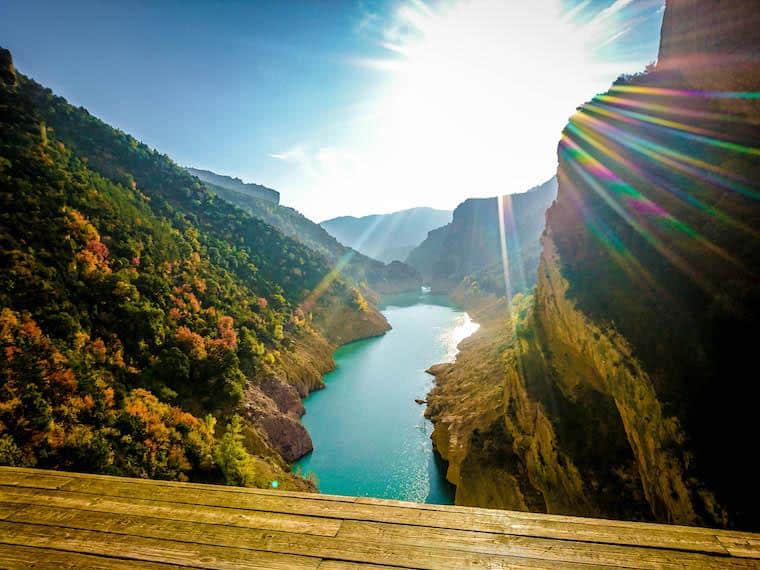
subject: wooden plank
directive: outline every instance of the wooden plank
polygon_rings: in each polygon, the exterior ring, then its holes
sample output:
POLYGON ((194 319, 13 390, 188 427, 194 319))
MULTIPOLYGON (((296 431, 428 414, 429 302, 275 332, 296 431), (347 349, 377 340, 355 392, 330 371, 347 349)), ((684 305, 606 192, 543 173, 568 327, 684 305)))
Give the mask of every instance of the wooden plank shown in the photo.
POLYGON ((0 468, 0 535, 1 543, 7 530, 36 523, 38 546, 45 546, 41 529, 48 528, 56 536, 74 531, 76 537, 64 540, 66 556, 78 552, 70 543, 85 539, 81 533, 99 533, 101 556, 112 556, 103 544, 112 540, 123 546, 134 537, 140 560, 192 565, 188 560, 179 560, 176 544, 189 544, 192 548, 231 550, 225 557, 214 551, 209 557, 211 567, 233 567, 242 550, 258 559, 260 555, 296 556, 327 568, 405 567, 439 568, 480 567, 571 567, 582 564, 644 568, 695 567, 760 567, 760 543, 760 535, 742 532, 452 506, 424 505, 378 499, 322 496, 305 493, 259 490, 11 468, 0 468), (172 543, 169 559, 146 557, 152 546, 146 539, 172 543))
MULTIPOLYGON (((717 536, 718 539, 731 555, 739 557, 743 557, 756 559, 760 559, 760 536, 757 535, 753 537, 732 538, 732 537, 717 536)), ((760 568, 760 562, 757 567, 760 568)))
POLYGON ((19 510, 20 505, 15 503, 8 503, 0 502, 0 520, 3 520, 15 512, 19 510))
POLYGON ((161 570, 179 567, 175 565, 111 558, 40 548, 35 548, 19 545, 10 545, 0 544, 0 568, 11 570, 34 568, 54 568, 58 570, 72 570, 86 568, 90 570, 161 570))
POLYGON ((409 566, 379 566, 376 564, 362 564, 355 562, 344 562, 341 560, 323 560, 319 566, 319 570, 401 570, 415 570, 409 566))
MULTIPOLYGON (((554 558, 522 556, 518 553, 505 552, 496 554, 453 549, 443 541, 415 545, 369 540, 365 537, 352 538, 320 537, 203 524, 172 521, 143 517, 34 506, 15 514, 10 521, 82 530, 97 530, 104 533, 150 538, 186 541, 195 545, 209 545, 250 549, 252 557, 262 552, 310 556, 348 562, 422 568, 429 570, 440 570, 477 567, 494 568, 515 566, 553 568, 580 568, 585 566, 554 558)), ((544 553, 534 549, 533 553, 540 555, 544 553)))
POLYGON ((72 481, 70 477, 38 471, 31 477, 26 473, 6 468, 0 468, 0 485, 11 486, 20 486, 37 488, 58 489, 67 482, 72 481))
POLYGON ((87 510, 91 511, 141 515, 170 520, 181 520, 250 528, 326 536, 335 536, 341 523, 334 519, 256 511, 242 509, 210 507, 169 502, 165 501, 103 496, 88 494, 47 490, 20 490, 12 488, 0 488, 0 502, 28 505, 55 506, 87 510))
POLYGON ((394 505, 370 504, 362 502, 337 502, 307 498, 296 500, 275 495, 230 495, 224 491, 215 489, 203 493, 178 487, 153 487, 134 483, 128 479, 102 480, 76 479, 65 485, 62 490, 139 499, 148 498, 182 504, 198 504, 221 507, 237 507, 250 510, 286 514, 303 514, 317 517, 382 522, 455 529, 602 543, 677 549, 722 554, 728 553, 714 533, 688 527, 668 527, 661 524, 651 528, 645 525, 610 527, 603 520, 572 517, 529 518, 520 513, 483 509, 475 513, 445 510, 433 510, 394 505))
POLYGON ((52 471, 28 468, 0 466, 0 473, 4 472, 15 473, 19 481, 18 486, 35 486, 34 480, 41 474, 53 474, 58 477, 111 481, 120 481, 127 480, 132 483, 150 486, 175 487, 205 491, 212 489, 226 492, 253 495, 268 495, 346 502, 355 502, 357 497, 341 495, 332 495, 315 492, 306 492, 253 488, 230 486, 220 484, 183 482, 151 479, 118 477, 107 475, 61 471, 52 471))
POLYGON ((755 561, 734 559, 729 557, 673 550, 614 545, 507 535, 491 533, 354 521, 344 521, 336 537, 378 542, 424 546, 431 544, 444 544, 449 548, 485 553, 517 556, 540 559, 617 567, 626 567, 643 569, 696 567, 705 568, 757 568, 755 561))
MULTIPOLYGON (((553 529, 560 529, 564 525, 581 525, 604 528, 604 532, 596 533, 590 528, 582 534, 581 540, 596 540, 592 535, 598 534, 598 541, 607 542, 614 529, 621 529, 621 539, 627 544, 639 544, 643 546, 664 547, 685 548, 689 550, 722 553, 726 551, 718 537, 726 539, 725 543, 742 544, 757 540, 757 534, 729 530, 711 529, 654 523, 646 523, 556 515, 460 506, 422 504, 365 497, 360 498, 279 491, 141 479, 130 479, 101 475, 61 472, 56 472, 57 476, 71 477, 72 482, 64 484, 63 488, 81 489, 89 486, 92 481, 103 481, 109 483, 126 483, 143 487, 143 492, 133 490, 131 496, 153 496, 157 493, 173 495, 167 488, 188 490, 195 489, 203 492, 201 498, 210 497, 205 504, 225 506, 218 498, 220 493, 229 498, 231 493, 239 493, 235 498, 244 502, 247 508, 254 508, 248 502, 258 503, 257 497, 273 497, 279 499, 285 497, 306 499, 310 502, 303 505, 308 511, 315 500, 326 501, 331 504, 335 502, 409 509, 416 511, 433 511, 448 514, 459 513, 476 522, 480 516, 486 527, 475 530, 494 531, 493 524, 501 521, 508 526, 508 533, 518 533, 519 521, 524 521, 527 532, 538 523, 541 527, 547 522, 555 523, 553 529), (652 538, 653 542, 649 540, 639 543, 632 539, 636 534, 652 538), (684 542, 692 542, 692 546, 685 546, 684 542)), ((51 473, 35 469, 5 467, 0 469, 29 476, 31 483, 36 475, 51 473)), ((304 513, 320 516, 330 516, 324 514, 330 507, 304 513)), ((449 529, 446 517, 434 526, 449 529)), ((292 512, 286 508, 277 510, 265 504, 265 508, 271 508, 273 512, 292 512)), ((754 550, 742 549, 746 556, 755 556, 754 550)), ((560 530, 561 538, 567 538, 567 533, 560 530)), ((365 520, 362 516, 352 517, 347 517, 365 520)))
POLYGON ((735 539, 741 538, 748 539, 757 539, 758 535, 754 533, 741 531, 651 522, 629 521, 583 517, 577 516, 515 511, 490 508, 453 505, 442 505, 401 501, 368 497, 357 497, 355 502, 359 504, 381 505, 428 510, 466 513, 479 513, 483 514, 494 513, 505 513, 512 517, 532 521, 546 521, 598 525, 613 528, 624 528, 636 530, 655 530, 683 532, 706 535, 719 536, 735 539))
POLYGON ((77 553, 149 562, 164 562, 180 566, 217 569, 283 570, 316 568, 322 562, 319 558, 259 552, 239 548, 204 545, 194 543, 124 535, 94 531, 36 525, 25 523, 0 521, 0 543, 5 544, 39 547, 77 553))

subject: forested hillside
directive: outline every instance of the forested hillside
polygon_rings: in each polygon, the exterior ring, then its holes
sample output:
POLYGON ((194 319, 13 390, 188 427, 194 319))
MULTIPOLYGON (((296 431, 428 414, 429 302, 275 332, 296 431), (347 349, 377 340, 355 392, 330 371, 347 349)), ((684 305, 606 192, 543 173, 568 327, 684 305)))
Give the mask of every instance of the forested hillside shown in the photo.
POLYGON ((203 181, 216 186, 276 204, 280 202, 280 193, 275 190, 259 184, 251 183, 244 183, 241 179, 217 174, 211 171, 187 167, 186 170, 203 181))
POLYGON ((288 474, 285 462, 310 449, 308 435, 298 421, 301 397, 321 383, 321 374, 332 366, 332 344, 383 332, 388 324, 355 288, 335 274, 326 258, 209 192, 204 185, 165 156, 113 128, 14 70, 9 51, 0 49, 0 186, 2 203, 0 249, 0 464, 32 465, 163 478, 218 480, 236 484, 269 485, 273 479, 287 487, 309 488, 310 484, 288 474), (329 327, 339 321, 339 332, 329 327))
POLYGON ((206 182, 206 186, 221 198, 245 210, 255 217, 278 229, 281 233, 298 241, 322 255, 331 263, 337 272, 371 296, 375 293, 395 293, 420 289, 421 277, 415 269, 405 264, 399 263, 387 264, 368 257, 341 243, 318 224, 310 220, 294 209, 274 203, 240 191, 206 182))

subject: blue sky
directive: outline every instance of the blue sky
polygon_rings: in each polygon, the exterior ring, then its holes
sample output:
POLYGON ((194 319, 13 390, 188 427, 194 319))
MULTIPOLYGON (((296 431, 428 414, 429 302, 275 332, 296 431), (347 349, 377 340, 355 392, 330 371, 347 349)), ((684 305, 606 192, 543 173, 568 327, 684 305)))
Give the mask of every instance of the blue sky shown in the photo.
POLYGON ((541 0, 522 3, 503 0, 389 1, 201 1, 55 2, 0 0, 0 44, 13 52, 16 68, 96 115, 173 157, 180 164, 206 168, 270 186, 282 191, 282 201, 318 220, 339 215, 384 212, 415 206, 453 207, 467 197, 519 191, 550 177, 556 167, 553 154, 562 124, 573 108, 603 88, 620 73, 640 69, 656 55, 663 0, 541 0))

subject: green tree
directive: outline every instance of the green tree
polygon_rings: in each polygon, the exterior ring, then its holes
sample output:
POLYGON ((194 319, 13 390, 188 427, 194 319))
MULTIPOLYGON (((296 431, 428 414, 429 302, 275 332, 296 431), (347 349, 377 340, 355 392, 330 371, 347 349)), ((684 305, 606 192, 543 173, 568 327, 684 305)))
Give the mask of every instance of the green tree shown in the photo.
POLYGON ((236 413, 227 425, 225 433, 216 448, 215 457, 216 462, 223 474, 227 484, 244 486, 252 484, 255 478, 255 470, 252 459, 245 448, 243 443, 242 424, 241 419, 236 413))

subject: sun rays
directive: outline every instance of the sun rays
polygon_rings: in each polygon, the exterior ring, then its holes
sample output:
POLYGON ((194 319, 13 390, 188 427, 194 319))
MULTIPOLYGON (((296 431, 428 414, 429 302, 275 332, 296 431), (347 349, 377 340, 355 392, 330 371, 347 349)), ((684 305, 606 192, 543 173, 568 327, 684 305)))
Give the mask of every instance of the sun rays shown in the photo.
MULTIPOLYGON (((744 199, 758 200, 757 183, 735 174, 737 169, 723 166, 738 160, 754 160, 760 149, 744 141, 728 140, 721 134, 721 124, 741 122, 741 116, 715 110, 722 108, 711 102, 730 99, 757 99, 756 93, 722 93, 617 85, 609 91, 617 95, 602 95, 583 106, 566 127, 559 148, 560 156, 571 177, 578 180, 664 258, 708 294, 717 297, 721 283, 706 278, 700 267, 700 257, 718 258, 749 275, 755 269, 744 266, 737 255, 721 246, 716 224, 744 232, 748 238, 757 239, 757 230, 734 218, 720 207, 713 192, 735 192, 744 199), (672 116, 689 116, 690 122, 675 120, 672 116), (703 235, 702 226, 711 228, 710 235, 703 235)), ((631 279, 644 279, 662 293, 665 284, 655 283, 610 227, 602 223, 599 209, 586 207, 591 198, 573 193, 574 184, 566 184, 568 198, 574 201, 590 232, 631 279)))

